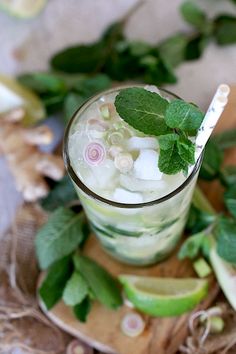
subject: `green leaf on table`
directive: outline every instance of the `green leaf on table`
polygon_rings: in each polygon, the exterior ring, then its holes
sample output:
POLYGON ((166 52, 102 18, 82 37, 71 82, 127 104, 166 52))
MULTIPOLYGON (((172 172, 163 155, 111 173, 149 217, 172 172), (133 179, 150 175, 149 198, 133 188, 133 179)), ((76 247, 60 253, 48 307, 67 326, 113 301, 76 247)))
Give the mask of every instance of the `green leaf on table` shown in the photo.
POLYGON ((131 55, 137 57, 142 57, 146 55, 150 52, 152 48, 151 45, 145 42, 141 41, 133 41, 129 43, 128 44, 129 50, 131 55))
POLYGON ((43 208, 48 211, 53 211, 60 206, 66 206, 66 205, 74 200, 78 199, 78 197, 74 187, 69 177, 69 176, 66 175, 58 182, 54 186, 49 193, 45 198, 41 199, 40 203, 43 208))
POLYGON ((207 36, 200 34, 196 34, 196 35, 190 38, 187 43, 185 50, 185 60, 190 60, 188 61, 199 59, 201 56, 209 40, 207 36))
POLYGON ((112 308, 118 308, 122 303, 122 299, 120 290, 117 283, 116 279, 111 276, 104 268, 94 261, 88 257, 77 254, 73 257, 76 271, 82 274, 86 280, 89 286, 96 297, 101 303, 107 307, 112 308))
POLYGON ((52 57, 51 61, 51 65, 53 69, 64 72, 71 73, 87 73, 96 72, 100 67, 103 63, 106 56, 106 52, 103 41, 98 42, 88 45, 82 45, 66 48, 68 49, 63 50, 52 57))
POLYGON ((67 256, 59 260, 52 265, 49 269, 39 289, 39 294, 45 305, 48 310, 49 310, 61 299, 66 283, 71 275, 73 271, 73 265, 71 257, 67 256))
POLYGON ((217 41, 218 44, 222 45, 226 45, 236 43, 236 17, 231 15, 220 15, 222 16, 218 16, 215 20, 215 37, 217 41))
POLYGON ((181 33, 179 33, 168 38, 161 42, 158 47, 159 52, 162 59, 171 66, 175 67, 185 60, 185 51, 187 43, 187 39, 185 35, 181 33))
POLYGON ((157 94, 146 90, 142 88, 136 88, 130 88, 122 90, 116 97, 115 102, 115 106, 117 111, 123 120, 129 124, 136 129, 144 133, 154 135, 160 135, 164 134, 169 130, 164 120, 165 111, 168 105, 168 101, 157 94))
POLYGON ((191 1, 184 1, 180 7, 180 11, 182 16, 184 20, 198 29, 198 30, 203 31, 205 27, 207 22, 208 22, 207 17, 203 10, 194 3, 191 1))
POLYGON ((189 164, 194 164, 195 160, 195 146, 188 138, 184 137, 180 137, 180 138, 177 142, 177 146, 178 152, 182 159, 183 160, 189 164))
POLYGON ((193 234, 198 233, 206 228, 215 221, 216 216, 210 213, 201 210, 197 208, 193 205, 191 205, 191 206, 186 225, 186 230, 191 233, 193 234))
POLYGON ((142 76, 142 80, 148 84, 161 85, 164 83, 176 83, 177 79, 174 73, 173 68, 164 58, 152 56, 149 55, 140 59, 140 63, 143 68, 144 71, 142 76))
POLYGON ((75 315, 77 319, 81 322, 86 322, 87 318, 88 315, 91 309, 91 301, 89 297, 87 295, 80 303, 75 305, 73 308, 74 315, 75 315))
POLYGON ((79 272, 74 272, 70 278, 67 282, 63 292, 63 297, 62 297, 65 304, 70 306, 74 306, 82 302, 84 299, 88 294, 88 286, 86 281, 79 272))
POLYGON ((63 118, 64 123, 67 124, 72 117, 73 115, 81 106, 87 99, 88 98, 74 92, 71 92, 67 94, 64 101, 63 109, 64 113, 63 118))
POLYGON ((41 95, 41 99, 46 109, 47 113, 48 115, 59 112, 62 110, 63 104, 66 96, 66 92, 59 92, 57 93, 53 93, 43 94, 41 95))
POLYGON ((232 129, 226 130, 213 136, 212 139, 218 146, 219 148, 225 150, 223 149, 231 148, 236 146, 236 129, 234 128, 230 128, 232 129))
POLYGON ((218 224, 217 231, 217 251, 220 257, 222 257, 222 258, 230 263, 236 264, 236 221, 225 217, 221 217, 218 224))
POLYGON ((179 252, 178 253, 178 258, 181 260, 185 258, 188 258, 193 259, 198 256, 200 251, 201 251, 201 248, 203 240, 206 236, 203 231, 187 238, 182 245, 179 252))
POLYGON ((177 174, 175 173, 182 171, 180 170, 186 171, 188 166, 188 165, 181 157, 178 151, 177 144, 173 143, 172 147, 168 149, 164 150, 160 149, 160 154, 158 162, 158 166, 161 172, 165 173, 166 174, 177 174))
POLYGON ((58 93, 65 92, 67 88, 65 80, 63 78, 59 77, 55 74, 44 72, 34 72, 32 73, 28 73, 18 76, 17 80, 23 85, 27 87, 40 95, 43 94, 54 93, 58 93))
POLYGON ((124 39, 123 33, 123 29, 124 25, 123 21, 117 21, 119 22, 115 22, 109 26, 108 27, 103 33, 102 36, 102 40, 107 44, 112 45, 118 41, 120 41, 124 39))
POLYGON ((199 128, 204 117, 204 115, 199 108, 192 104, 179 99, 178 99, 171 101, 166 110, 165 115, 165 121, 167 125, 171 128, 179 129, 186 132, 190 132, 199 128))
POLYGON ((227 207, 228 211, 236 218, 236 185, 232 185, 229 189, 228 188, 224 194, 224 202, 227 207))
POLYGON ((100 92, 105 90, 111 87, 112 83, 111 79, 106 75, 104 74, 97 74, 96 76, 84 78, 75 83, 73 89, 78 92, 78 93, 84 97, 89 98, 93 95, 100 92))
POLYGON ((37 232, 35 241, 36 251, 37 256, 39 263, 41 269, 45 269, 58 260, 74 251, 83 241, 86 236, 88 236, 84 234, 84 229, 85 217, 83 213, 75 213, 71 210, 63 207, 60 207, 53 212, 50 216, 48 222, 37 232))
POLYGON ((200 178, 207 180, 212 180, 218 177, 219 173, 220 173, 221 165, 223 161, 223 152, 213 140, 209 140, 206 146, 204 151, 204 155, 200 171, 200 178))
POLYGON ((220 174, 220 179, 223 184, 228 187, 235 185, 236 185, 236 166, 232 166, 228 165, 230 166, 225 166, 221 169, 220 174))

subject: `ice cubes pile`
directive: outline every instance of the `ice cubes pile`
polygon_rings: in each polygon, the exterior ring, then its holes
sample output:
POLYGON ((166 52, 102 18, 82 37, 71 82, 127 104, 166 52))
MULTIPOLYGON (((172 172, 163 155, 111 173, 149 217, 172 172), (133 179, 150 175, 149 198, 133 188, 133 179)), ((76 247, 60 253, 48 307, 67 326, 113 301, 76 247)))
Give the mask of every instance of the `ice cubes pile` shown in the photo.
POLYGON ((182 184, 185 178, 181 173, 173 176, 168 176, 159 171, 158 165, 159 149, 158 142, 158 138, 147 136, 133 128, 120 118, 115 109, 114 102, 117 93, 111 93, 93 102, 74 122, 69 139, 69 155, 72 166, 78 176, 87 187, 97 194, 107 199, 123 203, 134 204, 146 202, 160 198, 168 194, 182 184))

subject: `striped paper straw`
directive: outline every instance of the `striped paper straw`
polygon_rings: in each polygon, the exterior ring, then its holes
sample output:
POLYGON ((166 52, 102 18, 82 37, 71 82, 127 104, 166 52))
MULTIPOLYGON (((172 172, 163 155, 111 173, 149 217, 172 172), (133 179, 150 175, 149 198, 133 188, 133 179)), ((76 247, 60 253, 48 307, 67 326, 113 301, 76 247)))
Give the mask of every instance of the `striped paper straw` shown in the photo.
POLYGON ((195 158, 196 162, 203 150, 215 127, 228 101, 228 96, 230 92, 230 87, 225 84, 221 84, 217 89, 215 94, 207 111, 200 127, 197 134, 195 142, 196 147, 195 158))

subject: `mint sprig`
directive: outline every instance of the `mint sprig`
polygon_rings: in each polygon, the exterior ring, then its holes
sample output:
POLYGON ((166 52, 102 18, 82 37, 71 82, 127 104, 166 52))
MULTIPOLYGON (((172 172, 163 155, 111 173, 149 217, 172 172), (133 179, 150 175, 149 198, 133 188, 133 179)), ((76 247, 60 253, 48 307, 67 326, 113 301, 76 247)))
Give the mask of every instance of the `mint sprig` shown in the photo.
POLYGON ((148 135, 154 135, 159 137, 160 153, 158 164, 160 171, 169 174, 174 174, 182 171, 186 172, 189 165, 194 164, 194 160, 195 146, 188 137, 193 135, 200 126, 204 116, 200 109, 194 105, 179 99, 175 99, 169 102, 159 94, 147 91, 143 88, 134 87, 121 90, 117 96, 115 102, 115 107, 121 118, 134 128, 148 135))

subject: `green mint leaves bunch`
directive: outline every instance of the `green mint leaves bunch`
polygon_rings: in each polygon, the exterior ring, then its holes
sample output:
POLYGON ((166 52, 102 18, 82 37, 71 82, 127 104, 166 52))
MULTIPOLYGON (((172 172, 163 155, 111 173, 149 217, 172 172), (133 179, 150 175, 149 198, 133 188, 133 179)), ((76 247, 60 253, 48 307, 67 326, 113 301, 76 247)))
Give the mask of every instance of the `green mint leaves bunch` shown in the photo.
POLYGON ((158 94, 139 87, 122 89, 117 96, 115 102, 116 109, 121 118, 134 128, 148 135, 157 136, 160 148, 160 154, 158 164, 160 171, 166 174, 175 174, 181 171, 187 173, 188 167, 195 163, 194 155, 195 153, 195 145, 189 138, 195 135, 202 122, 204 115, 199 108, 192 104, 179 99, 175 99, 170 102, 158 94))
POLYGON ((47 223, 38 231, 35 242, 38 261, 41 269, 47 271, 46 275, 39 289, 39 294, 45 306, 49 310, 62 298, 65 304, 71 306, 76 317, 82 322, 86 321, 87 316, 91 308, 92 301, 97 300, 109 308, 115 309, 122 304, 122 299, 118 283, 106 270, 93 260, 88 257, 84 256, 80 250, 89 235, 89 230, 87 222, 82 212, 78 214, 67 208, 61 207, 51 214, 47 223))

